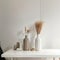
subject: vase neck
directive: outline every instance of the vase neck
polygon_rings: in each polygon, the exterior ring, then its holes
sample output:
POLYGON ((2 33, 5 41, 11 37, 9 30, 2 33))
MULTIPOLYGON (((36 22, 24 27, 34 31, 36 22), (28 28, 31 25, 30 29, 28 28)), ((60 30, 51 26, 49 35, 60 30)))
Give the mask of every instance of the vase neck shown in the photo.
POLYGON ((39 35, 41 34, 37 34, 37 37, 41 36, 39 35))

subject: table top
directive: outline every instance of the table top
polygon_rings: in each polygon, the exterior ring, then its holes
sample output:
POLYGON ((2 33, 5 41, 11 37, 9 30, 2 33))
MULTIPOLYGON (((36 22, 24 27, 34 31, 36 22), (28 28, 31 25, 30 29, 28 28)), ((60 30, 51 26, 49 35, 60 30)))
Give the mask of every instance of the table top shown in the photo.
POLYGON ((60 57, 60 49, 43 49, 39 51, 18 51, 11 49, 7 51, 2 54, 1 56, 4 57, 8 58, 9 57, 60 57))

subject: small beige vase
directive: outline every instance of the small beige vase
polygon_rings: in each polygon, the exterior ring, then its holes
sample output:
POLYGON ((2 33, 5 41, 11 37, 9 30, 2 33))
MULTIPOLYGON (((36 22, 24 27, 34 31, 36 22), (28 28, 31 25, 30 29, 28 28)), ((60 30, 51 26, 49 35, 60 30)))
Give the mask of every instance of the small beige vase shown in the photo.
POLYGON ((23 50, 25 51, 29 51, 30 47, 29 38, 28 40, 27 35, 25 35, 25 37, 23 41, 23 50))

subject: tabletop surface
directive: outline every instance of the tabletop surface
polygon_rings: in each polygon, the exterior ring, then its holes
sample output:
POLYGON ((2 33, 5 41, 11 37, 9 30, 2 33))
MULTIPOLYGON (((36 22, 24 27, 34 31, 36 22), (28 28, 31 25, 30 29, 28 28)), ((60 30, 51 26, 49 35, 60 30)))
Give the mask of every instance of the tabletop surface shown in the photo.
POLYGON ((60 49, 43 49, 39 51, 18 51, 11 49, 5 52, 0 56, 5 57, 60 57, 60 49))

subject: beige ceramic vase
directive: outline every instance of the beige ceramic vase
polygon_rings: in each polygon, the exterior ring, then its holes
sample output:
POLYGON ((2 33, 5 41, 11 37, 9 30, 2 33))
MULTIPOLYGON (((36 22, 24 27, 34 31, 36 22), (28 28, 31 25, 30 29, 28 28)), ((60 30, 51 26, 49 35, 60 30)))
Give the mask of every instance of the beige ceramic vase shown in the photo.
POLYGON ((23 50, 26 51, 30 50, 30 43, 29 34, 30 30, 28 30, 25 26, 25 37, 23 41, 23 50))
POLYGON ((27 37, 27 35, 25 35, 25 37, 23 41, 23 49, 24 51, 28 51, 30 46, 29 45, 29 41, 27 37))

